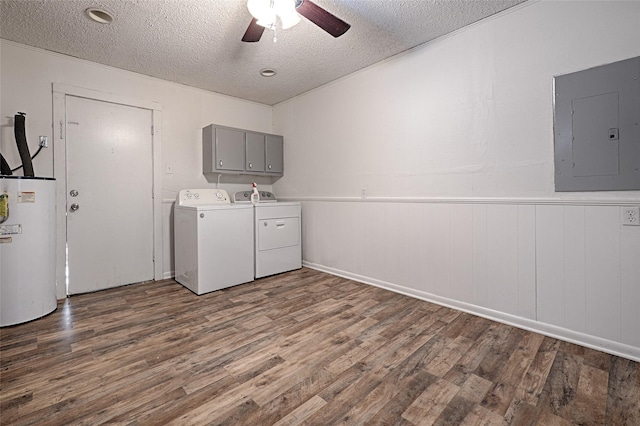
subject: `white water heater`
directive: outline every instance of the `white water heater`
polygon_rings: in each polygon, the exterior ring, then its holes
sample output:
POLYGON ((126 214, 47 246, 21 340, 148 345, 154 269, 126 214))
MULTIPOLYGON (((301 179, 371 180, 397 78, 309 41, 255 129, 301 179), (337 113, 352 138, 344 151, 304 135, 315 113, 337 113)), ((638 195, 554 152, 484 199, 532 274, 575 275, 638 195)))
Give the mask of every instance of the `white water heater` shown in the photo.
POLYGON ((22 323, 42 317, 54 311, 57 305, 56 291, 55 256, 56 243, 55 193, 56 181, 52 178, 13 176, 0 176, 0 326, 8 326, 22 323))

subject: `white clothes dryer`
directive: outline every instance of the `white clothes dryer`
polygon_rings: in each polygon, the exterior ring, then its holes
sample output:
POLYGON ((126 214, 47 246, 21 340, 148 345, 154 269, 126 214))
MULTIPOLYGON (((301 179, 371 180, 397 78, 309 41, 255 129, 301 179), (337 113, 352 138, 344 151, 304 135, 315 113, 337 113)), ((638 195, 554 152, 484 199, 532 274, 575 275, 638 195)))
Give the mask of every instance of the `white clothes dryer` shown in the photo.
MULTIPOLYGON (((255 266, 255 278, 259 278, 302 268, 301 215, 301 204, 297 202, 279 202, 273 193, 266 191, 260 191, 260 201, 254 208, 254 244, 255 266)), ((239 205, 250 205, 251 191, 241 191, 234 194, 234 204, 239 205)))
POLYGON ((254 281, 254 232, 254 218, 252 205, 232 204, 226 191, 214 189, 186 189, 179 192, 174 212, 175 277, 176 281, 198 295, 244 283, 254 281))

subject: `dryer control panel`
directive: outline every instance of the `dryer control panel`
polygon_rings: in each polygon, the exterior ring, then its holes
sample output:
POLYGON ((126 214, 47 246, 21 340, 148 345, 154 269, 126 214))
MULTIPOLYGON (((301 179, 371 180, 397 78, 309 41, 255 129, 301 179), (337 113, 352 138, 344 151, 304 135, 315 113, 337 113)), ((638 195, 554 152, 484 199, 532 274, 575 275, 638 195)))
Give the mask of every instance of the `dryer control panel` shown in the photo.
POLYGON ((177 198, 177 205, 182 206, 202 206, 226 204, 230 204, 230 199, 228 194, 225 190, 219 189, 184 189, 179 191, 177 198))
MULTIPOLYGON (((246 191, 239 191, 234 194, 234 198, 233 203, 251 203, 251 197, 252 191, 248 190, 246 191)), ((259 191, 260 199, 260 203, 277 202, 275 195, 271 192, 267 191, 259 191)))

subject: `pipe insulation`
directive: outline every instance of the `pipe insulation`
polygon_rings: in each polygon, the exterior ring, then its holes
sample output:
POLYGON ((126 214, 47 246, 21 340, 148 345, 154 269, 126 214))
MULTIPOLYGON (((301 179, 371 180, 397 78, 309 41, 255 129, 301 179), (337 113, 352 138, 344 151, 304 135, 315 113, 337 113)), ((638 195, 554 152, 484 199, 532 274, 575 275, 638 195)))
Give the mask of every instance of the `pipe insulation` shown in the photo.
POLYGON ((19 112, 14 117, 14 131, 16 142, 23 166, 23 176, 28 177, 35 177, 34 173, 32 161, 26 138, 25 123, 25 114, 19 112))

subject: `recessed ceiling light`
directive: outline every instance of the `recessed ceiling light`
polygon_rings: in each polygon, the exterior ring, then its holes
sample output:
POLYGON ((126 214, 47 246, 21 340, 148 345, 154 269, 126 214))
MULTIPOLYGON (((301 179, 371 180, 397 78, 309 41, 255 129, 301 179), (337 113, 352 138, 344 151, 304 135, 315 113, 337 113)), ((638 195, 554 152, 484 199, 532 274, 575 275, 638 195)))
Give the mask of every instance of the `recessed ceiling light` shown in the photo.
POLYGON ((89 18, 96 22, 103 24, 109 24, 114 20, 113 16, 109 13, 103 10, 95 8, 88 8, 85 12, 89 18))
POLYGON ((260 75, 262 75, 264 77, 271 77, 276 75, 276 70, 271 68, 265 68, 261 70, 260 71, 260 75))

